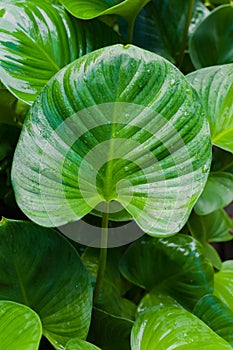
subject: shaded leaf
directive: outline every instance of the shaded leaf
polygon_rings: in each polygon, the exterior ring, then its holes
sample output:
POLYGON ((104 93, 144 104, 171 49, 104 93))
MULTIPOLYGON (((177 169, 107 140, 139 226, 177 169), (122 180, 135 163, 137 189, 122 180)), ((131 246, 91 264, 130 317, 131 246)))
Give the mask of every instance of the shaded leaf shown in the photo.
POLYGON ((210 173, 205 187, 203 192, 196 203, 194 208, 195 212, 199 215, 205 215, 215 211, 221 208, 223 208, 229 204, 233 201, 233 174, 228 173, 224 172, 214 172, 210 173))
POLYGON ((3 219, 0 224, 0 268, 1 272, 0 283, 0 299, 7 299, 27 305, 37 312, 41 319, 43 326, 43 334, 49 339, 56 349, 61 349, 67 342, 71 338, 77 337, 84 338, 87 336, 91 315, 92 292, 90 282, 86 270, 74 248, 59 234, 54 230, 43 228, 29 222, 16 221, 3 219))
POLYGON ((232 38, 233 34, 233 8, 231 4, 227 5, 224 5, 217 8, 208 15, 200 24, 196 29, 193 34, 191 38, 189 48, 192 61, 196 69, 209 66, 225 64, 233 62, 233 42, 232 38))
POLYGON ((73 19, 61 8, 42 1, 38 4, 28 1, 20 3, 16 0, 14 4, 5 3, 0 3, 0 61, 1 65, 0 70, 0 78, 9 90, 18 98, 29 104, 32 104, 41 90, 50 78, 64 66, 81 56, 98 48, 119 42, 117 35, 108 27, 102 23, 97 21, 84 22, 73 19))
POLYGON ((230 152, 233 152, 233 140, 232 136, 233 126, 233 101, 232 97, 233 91, 233 64, 205 68, 192 73, 187 76, 188 81, 192 84, 197 91, 204 105, 208 118, 210 126, 212 140, 213 144, 230 152))
POLYGON ((38 350, 40 341, 42 334, 42 328, 40 320, 37 314, 26 306, 18 304, 13 302, 7 301, 0 301, 0 350, 10 350, 14 349, 21 350, 38 350))
POLYGON ((207 293, 212 293, 213 276, 213 272, 211 267, 205 259, 201 245, 195 240, 189 236, 179 234, 173 237, 158 239, 153 239, 149 237, 144 237, 132 244, 127 250, 123 256, 120 263, 120 270, 124 277, 131 282, 148 290, 156 289, 158 291, 169 295, 186 307, 192 308, 199 298, 207 293))
POLYGON ((193 309, 194 314, 198 317, 204 322, 214 331, 220 336, 228 342, 229 342, 233 348, 233 311, 228 308, 223 302, 213 295, 207 295, 202 297, 195 306, 194 311, 193 309))
POLYGON ((169 235, 177 232, 186 222, 194 204, 202 191, 207 178, 211 159, 211 148, 207 123, 197 94, 190 86, 182 74, 172 65, 161 57, 133 46, 116 45, 93 52, 67 66, 56 75, 45 87, 28 115, 15 155, 12 173, 12 180, 18 204, 25 214, 34 221, 45 226, 59 226, 71 221, 77 221, 97 206, 101 206, 104 201, 111 202, 108 208, 115 210, 115 206, 118 202, 130 213, 141 229, 153 235, 169 235))
POLYGON ((231 349, 231 345, 221 338, 199 319, 189 312, 175 304, 173 305, 168 305, 156 306, 149 308, 146 312, 139 314, 133 327, 131 337, 131 350, 146 350, 183 349, 187 350, 196 349, 206 349, 210 350, 231 349))

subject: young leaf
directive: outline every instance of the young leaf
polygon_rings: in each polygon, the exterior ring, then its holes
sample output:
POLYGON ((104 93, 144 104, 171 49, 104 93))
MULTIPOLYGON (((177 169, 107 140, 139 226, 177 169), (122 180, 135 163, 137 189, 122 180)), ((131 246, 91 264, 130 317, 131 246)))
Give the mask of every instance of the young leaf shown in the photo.
POLYGON ((66 345, 65 350, 79 350, 77 349, 84 350, 102 350, 99 348, 92 344, 82 340, 78 338, 77 338, 69 341, 66 345))
POLYGON ((225 207, 233 201, 233 174, 224 172, 214 172, 210 173, 205 187, 203 192, 195 205, 194 209, 197 215, 206 215, 211 213, 221 208, 225 207))
POLYGON ((42 328, 40 320, 37 314, 29 308, 23 305, 8 301, 4 301, 0 300, 0 350, 10 350, 14 349, 21 350, 38 350, 40 341, 42 334, 42 328))
POLYGON ((202 191, 207 178, 211 159, 211 149, 208 126, 197 94, 184 77, 175 67, 164 59, 154 54, 132 46, 115 45, 91 53, 67 66, 51 79, 42 92, 28 115, 15 155, 12 173, 12 180, 18 204, 27 216, 42 226, 58 226, 81 218, 102 202, 112 202, 113 210, 117 201, 126 209, 143 230, 153 235, 170 235, 176 233, 186 222, 194 204, 202 191))
POLYGON ((92 290, 88 275, 76 251, 69 243, 69 242, 54 230, 43 228, 29 222, 16 221, 3 219, 0 224, 0 268, 1 272, 0 289, 0 299, 6 299, 22 303, 29 306, 39 314, 43 325, 43 333, 58 350, 65 345, 70 338, 78 337, 84 339, 87 335, 90 322, 92 305, 92 290))
POLYGON ((140 11, 150 0, 124 0, 117 4, 116 5, 117 0, 91 0, 87 1, 83 0, 60 0, 60 3, 74 16, 78 18, 86 20, 95 18, 100 16, 107 15, 118 15, 123 17, 130 22, 135 18, 140 11))
POLYGON ((210 126, 212 140, 213 144, 229 152, 233 152, 233 140, 232 136, 233 126, 233 101, 232 97, 233 93, 233 64, 205 68, 192 73, 187 76, 188 81, 192 84, 197 91, 204 105, 208 118, 210 126))
POLYGON ((118 36, 112 30, 102 23, 97 21, 84 22, 73 19, 60 7, 54 6, 45 2, 41 2, 38 4, 28 1, 20 3, 16 0, 15 4, 3 3, 0 4, 0 78, 9 90, 18 98, 29 104, 32 104, 41 90, 50 78, 64 66, 81 56, 98 48, 119 42, 118 36))
POLYGON ((214 294, 221 300, 233 311, 233 260, 229 260, 224 262, 223 262, 221 271, 217 272, 214 277, 214 294))
POLYGON ((205 258, 203 252, 201 245, 195 240, 189 236, 179 234, 173 237, 159 239, 147 237, 146 236, 132 244, 127 250, 123 256, 120 263, 120 270, 124 277, 133 283, 148 290, 156 289, 158 291, 169 295, 187 307, 192 308, 199 298, 204 295, 213 291, 213 270, 205 258))
POLYGON ((189 48, 192 61, 196 69, 198 69, 209 66, 225 64, 233 62, 233 42, 232 38, 233 32, 233 8, 231 4, 229 4, 217 8, 209 14, 209 16, 204 19, 196 29, 193 34, 191 38, 189 48))
POLYGON ((206 295, 201 298, 195 306, 194 311, 193 309, 194 314, 198 317, 204 322, 214 331, 220 336, 228 342, 229 342, 233 348, 233 311, 228 308, 223 302, 213 295, 206 295))
POLYGON ((206 325, 202 321, 192 314, 174 303, 174 305, 165 305, 152 307, 143 313, 139 314, 133 327, 131 335, 131 350, 149 350, 177 349, 184 350, 203 349, 214 350, 231 349, 231 346, 223 339, 215 333, 206 325))

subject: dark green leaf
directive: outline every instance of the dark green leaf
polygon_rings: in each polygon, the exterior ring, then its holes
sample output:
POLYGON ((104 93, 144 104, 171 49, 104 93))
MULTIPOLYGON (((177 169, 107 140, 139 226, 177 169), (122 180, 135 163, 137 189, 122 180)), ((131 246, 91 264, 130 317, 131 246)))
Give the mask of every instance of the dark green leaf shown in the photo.
POLYGON ((7 299, 25 304, 29 306, 39 314, 43 325, 43 333, 54 345, 58 349, 62 349, 69 339, 75 337, 86 338, 90 322, 92 303, 92 292, 91 285, 86 270, 74 248, 59 234, 54 230, 43 228, 29 222, 16 221, 3 219, 0 224, 0 268, 1 272, 0 283, 0 299, 7 299))
POLYGON ((223 262, 221 271, 216 273, 214 279, 214 294, 221 300, 233 311, 233 260, 229 260, 224 262, 223 262))
POLYGON ((26 306, 18 304, 13 302, 7 301, 0 301, 0 350, 38 350, 40 341, 42 334, 42 328, 40 320, 37 314, 26 306))
POLYGON ((194 207, 195 212, 199 215, 206 215, 226 206, 233 201, 233 174, 228 173, 224 172, 214 172, 210 173, 204 190, 194 207))
POLYGON ((192 73, 187 76, 188 81, 192 84, 197 91, 204 105, 208 118, 210 126, 212 140, 213 144, 230 152, 233 152, 233 140, 232 136, 233 126, 233 98, 232 100, 233 92, 233 64, 205 68, 192 73))
POLYGON ((198 317, 220 336, 228 342, 229 342, 233 348, 233 311, 228 308, 223 302, 213 295, 207 295, 202 297, 195 306, 194 311, 193 309, 194 314, 198 317))
POLYGON ((61 8, 42 2, 38 4, 29 1, 20 3, 16 0, 15 5, 0 3, 0 78, 9 90, 18 98, 29 104, 32 104, 43 87, 51 77, 63 67, 77 58, 98 48, 119 42, 117 35, 108 27, 102 23, 97 21, 84 22, 73 19, 61 8))
POLYGON ((18 204, 27 216, 43 226, 58 226, 68 222, 78 220, 104 201, 110 202, 114 209, 118 201, 129 212, 142 230, 153 235, 169 235, 177 232, 185 224, 196 201, 202 191, 207 178, 211 159, 211 148, 207 123, 198 96, 180 72, 171 64, 161 57, 133 46, 116 45, 93 52, 67 66, 56 75, 45 87, 28 115, 15 155, 12 174, 12 179, 18 204))
POLYGON ((196 69, 209 66, 225 64, 233 62, 233 39, 232 41, 233 33, 233 6, 229 4, 217 8, 209 14, 209 16, 204 19, 196 29, 191 37, 190 44, 189 48, 192 61, 196 69))
POLYGON ((208 327, 202 321, 192 314, 179 306, 175 302, 172 306, 169 302, 169 305, 160 305, 149 308, 143 313, 139 314, 132 330, 131 339, 131 350, 146 350, 183 349, 187 350, 200 349, 216 350, 225 349, 231 349, 231 345, 221 338, 208 327))
POLYGON ((213 289, 213 270, 205 258, 203 252, 201 245, 195 240, 189 236, 179 234, 174 237, 159 239, 144 237, 131 245, 127 250, 123 256, 120 263, 120 270, 124 277, 131 282, 148 290, 156 289, 158 291, 170 295, 182 304, 191 309, 199 298, 207 293, 211 293, 213 289))

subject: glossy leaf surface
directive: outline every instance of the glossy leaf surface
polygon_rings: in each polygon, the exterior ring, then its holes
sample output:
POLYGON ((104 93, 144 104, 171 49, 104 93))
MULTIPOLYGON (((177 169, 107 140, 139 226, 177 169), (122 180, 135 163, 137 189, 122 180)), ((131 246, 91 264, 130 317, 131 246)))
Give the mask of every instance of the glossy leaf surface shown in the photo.
POLYGON ((54 345, 56 349, 62 349, 69 339, 75 337, 86 338, 90 322, 92 298, 92 291, 89 279, 85 269, 75 249, 59 234, 53 230, 40 227, 32 223, 3 219, 0 224, 0 267, 1 271, 0 284, 0 299, 7 299, 25 304, 37 312, 41 319, 43 326, 43 333, 54 345))
POLYGON ((215 333, 206 325, 202 321, 192 314, 174 303, 174 305, 165 305, 152 307, 143 313, 139 314, 133 327, 131 337, 131 350, 144 350, 185 349, 185 350, 202 349, 214 350, 219 349, 231 349, 231 346, 223 339, 215 333))
POLYGON ((223 262, 221 271, 216 273, 214 277, 214 294, 221 300, 233 311, 233 260, 229 260, 224 262, 223 262))
POLYGON ((225 64, 233 62, 233 39, 232 41, 233 33, 233 6, 229 4, 217 8, 208 15, 200 24, 196 29, 193 34, 191 38, 189 48, 192 61, 196 69, 198 69, 209 66, 225 64))
POLYGON ((123 256, 120 263, 120 270, 124 277, 131 282, 148 290, 156 289, 158 292, 162 292, 171 296, 182 304, 191 309, 200 297, 207 293, 211 293, 213 282, 213 271, 209 264, 205 259, 201 245, 195 240, 188 236, 179 234, 173 237, 158 239, 153 239, 149 237, 144 237, 131 245, 127 250, 123 256))
POLYGON ((68 342, 65 348, 65 350, 102 350, 99 348, 92 344, 77 338, 75 339, 73 339, 68 342))
POLYGON ((233 98, 232 100, 233 92, 233 64, 211 67, 199 70, 192 73, 187 76, 188 81, 192 84, 197 91, 204 105, 208 118, 211 132, 211 136, 213 144, 230 152, 233 152, 233 140, 232 136, 233 128, 233 98))
POLYGON ((223 302, 213 295, 206 295, 196 304, 193 312, 197 316, 204 322, 221 337, 231 344, 233 348, 233 311, 228 308, 223 302))
POLYGON ((20 3, 11 1, 11 4, 7 3, 0 3, 0 78, 10 91, 18 98, 29 104, 32 104, 41 90, 50 78, 64 66, 81 56, 98 48, 119 42, 117 35, 109 28, 101 22, 95 21, 85 22, 76 20, 72 18, 60 7, 41 2, 38 4, 28 1, 20 3))
POLYGON ((91 0, 87 1, 83 0, 60 0, 63 6, 73 15, 78 18, 83 19, 92 19, 100 16, 107 15, 118 15, 123 17, 130 22, 150 0, 124 0, 117 4, 117 1, 113 0, 91 0))
POLYGON ((226 206, 233 201, 233 174, 224 172, 214 172, 210 173, 204 190, 194 207, 195 212, 199 215, 206 215, 226 206))
POLYGON ((0 350, 38 350, 40 341, 42 334, 42 328, 40 320, 36 313, 27 307, 13 302, 7 301, 0 301, 0 350))
POLYGON ((171 64, 159 56, 135 47, 116 45, 93 52, 67 66, 51 79, 42 92, 28 115, 15 155, 12 174, 12 179, 18 204, 27 216, 34 221, 45 226, 59 226, 71 221, 78 220, 105 201, 119 202, 132 216, 139 226, 146 232, 157 235, 168 235, 177 232, 186 222, 191 210, 203 188, 208 174, 211 155, 211 149, 208 126, 198 96, 180 72, 171 64))

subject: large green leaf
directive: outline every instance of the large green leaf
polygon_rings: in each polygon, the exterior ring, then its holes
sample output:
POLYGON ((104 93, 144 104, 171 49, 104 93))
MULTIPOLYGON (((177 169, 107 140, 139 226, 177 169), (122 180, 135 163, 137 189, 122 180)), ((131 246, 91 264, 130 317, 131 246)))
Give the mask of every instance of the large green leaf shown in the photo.
POLYGON ((84 341, 80 339, 76 338, 77 339, 73 339, 68 342, 65 348, 65 350, 101 350, 101 349, 90 343, 84 341))
POLYGON ((94 343, 104 350, 130 350, 130 334, 133 324, 133 322, 127 318, 115 316, 111 314, 93 307, 92 321, 89 334, 88 339, 91 343, 94 343))
POLYGON ((194 207, 195 212, 199 215, 206 215, 211 213, 221 208, 223 208, 229 204, 233 201, 233 174, 224 172, 213 172, 210 173, 204 190, 194 207))
POLYGON ((91 285, 86 270, 74 248, 59 234, 53 230, 40 227, 32 223, 28 222, 15 221, 3 219, 0 224, 0 268, 1 272, 0 283, 0 299, 6 299, 22 303, 27 305, 37 312, 41 319, 43 326, 43 333, 54 345, 58 349, 62 349, 68 340, 75 337, 86 338, 90 322, 92 303, 92 292, 91 285))
POLYGON ((37 223, 47 226, 55 226, 78 220, 104 201, 111 202, 109 210, 113 210, 117 201, 129 212, 137 223, 145 231, 156 235, 168 235, 177 232, 186 222, 192 208, 203 189, 208 173, 211 155, 208 125, 196 92, 187 82, 183 75, 171 64, 164 59, 154 54, 132 46, 115 45, 91 53, 79 59, 63 69, 47 84, 29 113, 16 151, 13 166, 12 179, 18 204, 27 216, 37 223))
MULTIPOLYGON (((133 44, 154 52, 168 59, 174 63, 180 61, 180 59, 186 46, 187 42, 189 23, 191 19, 190 30, 193 32, 197 25, 209 12, 205 6, 198 0, 196 0, 193 6, 192 1, 182 0, 152 0, 144 7, 136 19, 133 40, 133 44), (188 17, 192 14, 191 18, 188 17)), ((126 31, 126 25, 123 21, 120 25, 120 28, 124 35, 126 31)))
POLYGON ((187 307, 192 308, 199 298, 204 295, 212 292, 213 278, 213 272, 211 267, 205 259, 201 245, 191 237, 185 235, 179 234, 173 237, 159 239, 146 236, 132 244, 127 250, 123 256, 120 263, 120 270, 124 277, 131 282, 148 290, 155 289, 171 296, 187 307))
POLYGON ((0 350, 38 350, 40 341, 42 334, 42 328, 40 320, 37 314, 26 306, 18 304, 13 302, 7 301, 0 301, 0 350))
POLYGON ((223 262, 221 271, 216 273, 214 279, 214 294, 221 300, 233 311, 233 260, 229 260, 224 262, 223 262))
POLYGON ((233 348, 233 311, 228 308, 223 302, 213 295, 206 295, 196 304, 193 312, 197 316, 204 322, 213 330, 220 336, 230 343, 233 348))
POLYGON ((200 349, 216 350, 227 349, 231 350, 231 346, 223 339, 215 333, 206 325, 202 321, 192 314, 174 303, 174 305, 160 305, 149 308, 138 316, 132 330, 131 337, 131 350, 148 350, 183 349, 187 350, 200 349))
POLYGON ((233 62, 233 42, 232 38, 233 34, 233 6, 229 4, 230 5, 224 5, 219 7, 210 13, 209 16, 204 19, 196 29, 193 34, 191 38, 189 47, 190 51, 190 55, 193 63, 196 69, 209 66, 225 64, 233 62))
POLYGON ((135 18, 140 11, 150 0, 124 0, 119 3, 115 0, 88 0, 90 1, 82 0, 60 0, 60 3, 73 15, 78 18, 83 19, 92 19, 100 16, 107 15, 118 15, 124 17, 126 20, 131 21, 135 18))
POLYGON ((85 22, 73 19, 61 8, 42 2, 36 4, 30 1, 19 3, 15 0, 16 4, 0 3, 0 78, 9 90, 18 98, 31 105, 36 97, 48 80, 64 66, 79 57, 98 48, 119 42, 117 35, 112 30, 102 23, 97 21, 93 21, 85 22))
POLYGON ((230 152, 233 152, 233 140, 232 136, 233 126, 233 101, 232 97, 233 93, 233 64, 205 68, 192 73, 187 76, 188 81, 192 84, 197 91, 204 105, 208 118, 210 126, 212 140, 213 144, 230 152))

